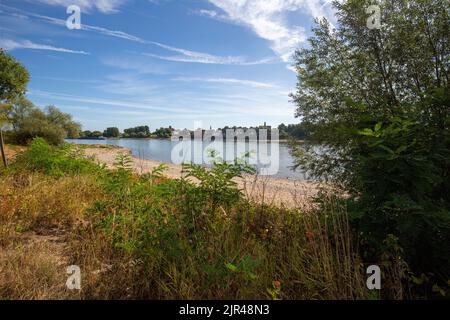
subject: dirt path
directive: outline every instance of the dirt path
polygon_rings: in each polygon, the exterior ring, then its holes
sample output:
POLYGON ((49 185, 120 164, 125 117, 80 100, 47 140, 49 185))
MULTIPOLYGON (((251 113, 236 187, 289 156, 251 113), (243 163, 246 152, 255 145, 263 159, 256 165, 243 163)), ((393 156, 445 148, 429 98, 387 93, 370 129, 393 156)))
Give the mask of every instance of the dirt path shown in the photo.
MULTIPOLYGON (((316 194, 318 189, 318 185, 314 183, 300 180, 287 179, 264 176, 248 176, 238 181, 240 187, 244 192, 248 198, 261 203, 271 204, 293 208, 308 206, 310 198, 316 194)), ((114 168, 114 163, 116 156, 120 153, 132 154, 130 150, 126 149, 87 148, 85 151, 88 156, 93 156, 101 163, 106 164, 108 168, 114 168)), ((142 159, 133 156, 133 167, 136 172, 142 174, 150 171, 162 163, 158 161, 142 159)), ((182 167, 178 165, 168 164, 168 169, 164 174, 169 178, 180 178, 182 175, 182 167)))

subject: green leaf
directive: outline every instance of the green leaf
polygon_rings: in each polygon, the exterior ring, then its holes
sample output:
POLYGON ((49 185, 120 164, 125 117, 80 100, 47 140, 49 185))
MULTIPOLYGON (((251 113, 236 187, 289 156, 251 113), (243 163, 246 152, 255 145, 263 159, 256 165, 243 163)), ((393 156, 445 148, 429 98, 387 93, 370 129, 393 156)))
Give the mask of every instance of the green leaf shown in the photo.
POLYGON ((361 135, 369 136, 373 136, 374 134, 374 133, 371 129, 367 128, 364 129, 358 132, 361 135))
POLYGON ((236 272, 238 268, 236 267, 238 266, 236 266, 231 263, 226 263, 225 265, 227 269, 233 272, 236 272))
POLYGON ((376 124, 375 127, 375 132, 378 132, 382 127, 382 122, 380 122, 376 124))

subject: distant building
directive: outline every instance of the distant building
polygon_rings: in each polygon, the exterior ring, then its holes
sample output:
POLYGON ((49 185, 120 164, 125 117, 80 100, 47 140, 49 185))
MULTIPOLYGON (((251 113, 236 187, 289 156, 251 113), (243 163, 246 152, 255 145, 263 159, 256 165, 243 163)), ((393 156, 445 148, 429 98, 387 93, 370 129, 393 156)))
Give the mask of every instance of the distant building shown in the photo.
POLYGON ((265 121, 263 126, 260 126, 257 128, 262 129, 270 130, 273 128, 271 126, 267 126, 267 124, 265 121))

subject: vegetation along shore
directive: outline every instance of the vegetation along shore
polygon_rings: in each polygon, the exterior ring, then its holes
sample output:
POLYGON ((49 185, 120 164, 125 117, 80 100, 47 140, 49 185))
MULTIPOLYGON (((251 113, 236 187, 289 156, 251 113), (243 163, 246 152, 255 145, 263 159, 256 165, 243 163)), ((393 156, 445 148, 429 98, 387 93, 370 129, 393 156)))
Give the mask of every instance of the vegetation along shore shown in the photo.
MULTIPOLYGON (((175 130, 172 126, 152 130, 147 125, 121 130, 116 126, 102 131, 84 131, 71 115, 54 106, 39 107, 29 100, 27 93, 30 75, 26 67, 8 51, 0 49, 0 129, 5 140, 4 159, 0 165, 0 299, 305 299, 318 300, 341 299, 448 299, 450 295, 450 128, 449 3, 445 0, 379 1, 386 28, 368 29, 366 8, 372 1, 333 1, 338 22, 334 25, 326 19, 316 19, 307 44, 295 52, 293 69, 299 82, 289 97, 296 108, 297 125, 279 125, 280 139, 305 140, 309 143, 291 143, 288 148, 295 168, 307 173, 313 182, 257 176, 255 168, 239 157, 227 162, 214 155, 210 167, 188 163, 178 166, 130 156, 130 150, 106 145, 82 146, 65 142, 69 138, 169 138, 175 130), (68 266, 78 266, 82 272, 82 287, 72 291, 66 286, 68 266), (371 286, 367 272, 374 267, 381 272, 381 286, 371 286)), ((178 52, 171 59, 201 58, 210 61, 219 58, 159 44, 163 49, 178 52)), ((92 58, 83 52, 24 42, 11 47, 25 46, 92 58)), ((259 82, 247 81, 247 86, 269 89, 259 82)), ((88 28, 84 33, 107 29, 88 28)), ((115 125, 111 120, 100 124, 106 126, 115 125)), ((266 123, 257 130, 271 128, 266 123)))

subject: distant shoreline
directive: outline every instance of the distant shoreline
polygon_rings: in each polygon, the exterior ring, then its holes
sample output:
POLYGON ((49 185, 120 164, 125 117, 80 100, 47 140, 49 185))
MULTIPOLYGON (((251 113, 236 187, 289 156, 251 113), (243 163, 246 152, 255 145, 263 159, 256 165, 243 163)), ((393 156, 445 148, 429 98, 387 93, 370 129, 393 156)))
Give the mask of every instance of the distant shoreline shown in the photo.
MULTIPOLYGON (((110 140, 114 141, 119 140, 164 140, 171 141, 171 139, 169 138, 158 138, 154 137, 146 138, 128 138, 123 137, 119 138, 67 138, 64 140, 77 140, 106 141, 110 140)), ((288 143, 292 142, 297 143, 303 143, 307 142, 305 140, 287 139, 281 139, 277 140, 256 140, 257 143, 258 142, 271 142, 288 143)), ((199 139, 193 139, 193 141, 197 141, 199 139)), ((225 143, 228 140, 224 139, 225 143)), ((245 142, 249 142, 247 139, 245 142)))

